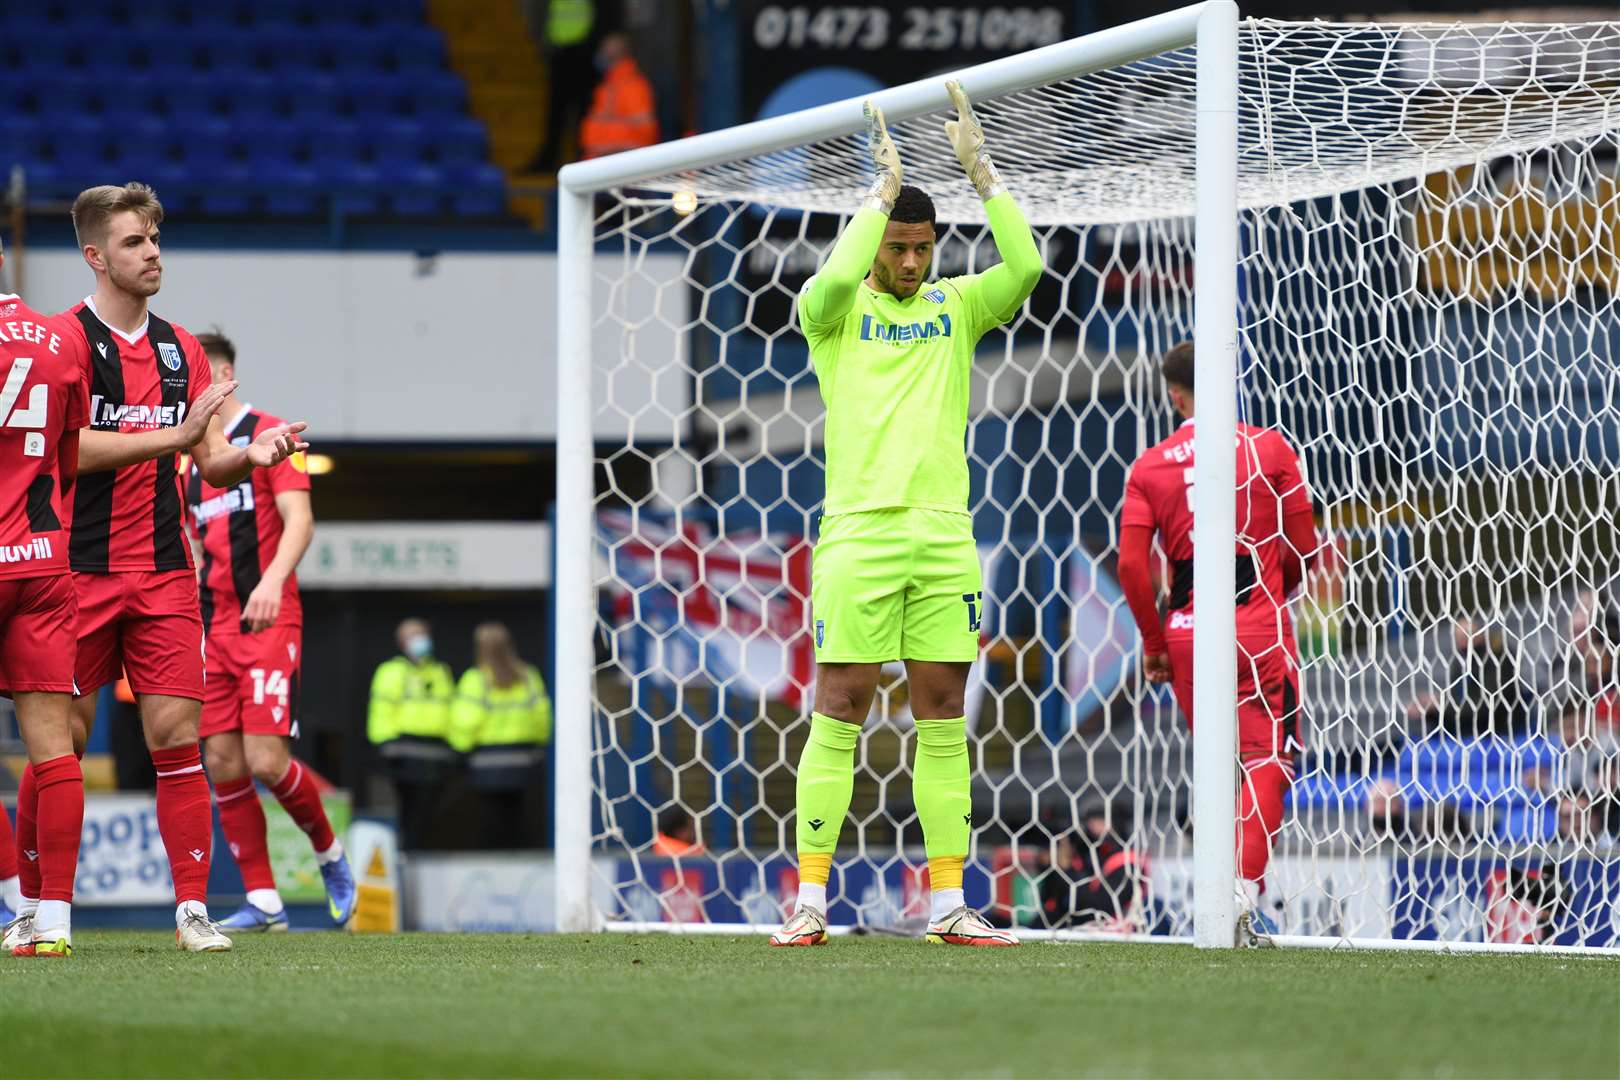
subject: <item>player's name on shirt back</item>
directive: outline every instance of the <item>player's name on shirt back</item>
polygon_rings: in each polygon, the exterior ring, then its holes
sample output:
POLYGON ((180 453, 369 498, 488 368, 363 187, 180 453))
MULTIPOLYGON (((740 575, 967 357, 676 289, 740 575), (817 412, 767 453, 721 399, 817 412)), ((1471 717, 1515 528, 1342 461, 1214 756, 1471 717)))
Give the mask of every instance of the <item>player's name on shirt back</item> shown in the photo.
POLYGON ((68 562, 67 516, 62 502, 60 447, 65 434, 79 431, 87 423, 84 347, 65 322, 32 310, 14 296, 0 296, 0 579, 39 577, 65 572, 68 562))

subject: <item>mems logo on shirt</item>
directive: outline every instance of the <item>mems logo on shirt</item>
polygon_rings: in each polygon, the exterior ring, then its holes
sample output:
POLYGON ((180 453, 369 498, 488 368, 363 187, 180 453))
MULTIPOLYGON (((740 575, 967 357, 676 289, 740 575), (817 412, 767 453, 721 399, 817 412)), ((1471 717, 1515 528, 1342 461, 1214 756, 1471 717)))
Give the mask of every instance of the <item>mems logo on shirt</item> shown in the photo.
POLYGON ((894 344, 906 344, 938 337, 950 338, 952 334, 952 321, 950 315, 942 313, 927 321, 903 323, 887 323, 867 314, 862 314, 859 340, 894 344))

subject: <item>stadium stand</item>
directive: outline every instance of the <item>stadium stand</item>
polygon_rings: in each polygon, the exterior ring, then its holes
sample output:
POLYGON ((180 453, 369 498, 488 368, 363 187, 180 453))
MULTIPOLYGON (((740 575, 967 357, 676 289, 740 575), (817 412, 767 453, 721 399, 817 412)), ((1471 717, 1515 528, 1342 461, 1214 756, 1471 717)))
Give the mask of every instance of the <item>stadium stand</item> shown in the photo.
POLYGON ((18 0, 8 5, 8 33, 0 45, 0 93, 15 112, 0 136, 0 163, 23 166, 30 190, 45 197, 69 196, 89 184, 144 178, 158 186, 169 208, 211 215, 309 216, 332 206, 359 215, 497 217, 506 214, 506 175, 489 160, 485 125, 468 111, 467 85, 450 66, 442 32, 428 22, 420 0, 262 0, 252 3, 169 0, 140 5, 83 0, 18 0), (116 35, 120 48, 91 47, 116 35))

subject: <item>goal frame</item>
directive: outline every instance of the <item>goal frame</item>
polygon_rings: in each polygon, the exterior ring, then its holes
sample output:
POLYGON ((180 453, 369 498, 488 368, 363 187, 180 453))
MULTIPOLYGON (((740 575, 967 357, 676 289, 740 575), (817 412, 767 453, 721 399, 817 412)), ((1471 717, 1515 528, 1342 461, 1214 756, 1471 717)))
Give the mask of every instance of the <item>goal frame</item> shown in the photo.
MULTIPOLYGON (((971 98, 989 98, 1109 68, 1190 46, 1196 46, 1195 344, 1200 401, 1195 437, 1194 538, 1201 632, 1195 637, 1194 682, 1199 728, 1193 749, 1193 809, 1197 821, 1227 823, 1194 830, 1194 944, 1204 948, 1233 948, 1236 943, 1235 851, 1231 839, 1235 818, 1236 750, 1235 518, 1238 309, 1238 146, 1239 8, 1233 0, 1205 2, 961 70, 954 74, 971 98)), ((595 194, 641 181, 863 131, 863 98, 852 99, 564 167, 558 174, 557 412, 555 551, 555 894, 557 925, 560 932, 600 931, 603 921, 591 904, 592 770, 595 579, 592 540, 596 498, 592 384, 592 319, 566 316, 592 310, 595 194)), ((871 94, 893 123, 949 107, 942 75, 871 94)))

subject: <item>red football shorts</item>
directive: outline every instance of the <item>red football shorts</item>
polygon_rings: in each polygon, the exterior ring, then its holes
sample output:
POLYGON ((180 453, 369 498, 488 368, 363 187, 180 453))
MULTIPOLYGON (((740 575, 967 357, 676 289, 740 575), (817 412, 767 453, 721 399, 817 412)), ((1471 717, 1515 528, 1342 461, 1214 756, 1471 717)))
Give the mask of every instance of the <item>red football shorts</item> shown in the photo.
POLYGON ((190 569, 162 572, 74 573, 73 578, 77 594, 79 627, 76 672, 79 694, 88 694, 117 679, 122 668, 135 694, 158 694, 201 700, 203 696, 203 635, 196 575, 190 569))
MULTIPOLYGON (((1263 644, 1240 641, 1237 650, 1237 723, 1240 756, 1277 756, 1288 762, 1302 746, 1299 730, 1300 706, 1298 670, 1293 648, 1273 641, 1263 644)), ((1193 724, 1193 641, 1191 637, 1167 640, 1172 672, 1172 690, 1190 728, 1193 724)))
POLYGON ((297 736, 299 666, 301 659, 301 627, 277 625, 256 633, 217 632, 208 636, 205 685, 200 733, 203 738, 235 730, 254 735, 297 736))
POLYGON ((0 690, 11 692, 46 692, 73 693, 76 646, 76 597, 71 574, 59 573, 51 576, 0 580, 0 690))

